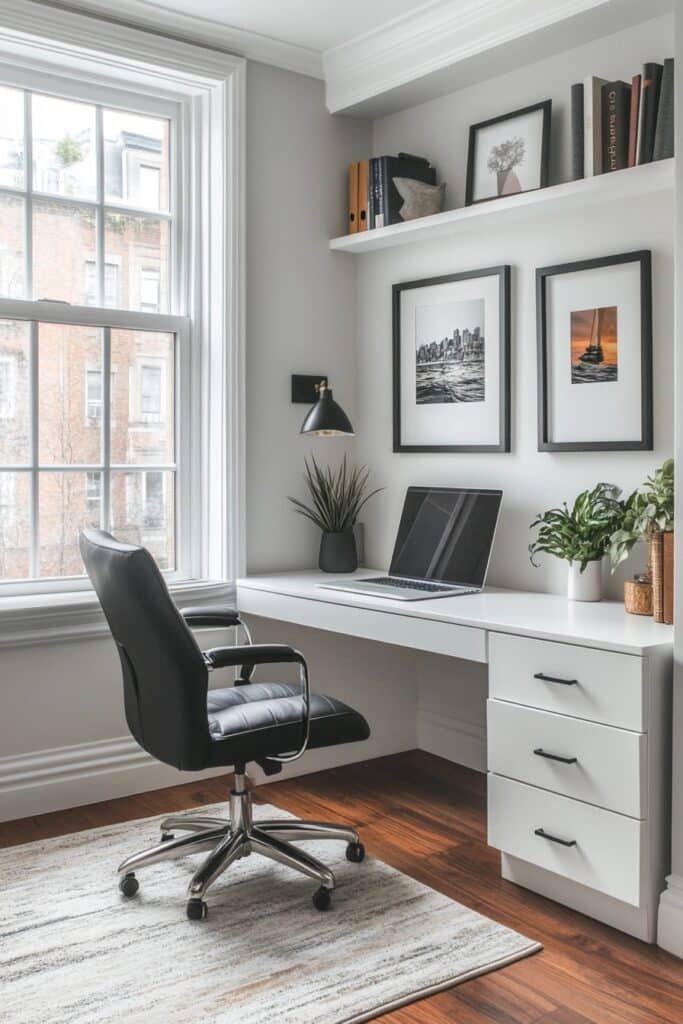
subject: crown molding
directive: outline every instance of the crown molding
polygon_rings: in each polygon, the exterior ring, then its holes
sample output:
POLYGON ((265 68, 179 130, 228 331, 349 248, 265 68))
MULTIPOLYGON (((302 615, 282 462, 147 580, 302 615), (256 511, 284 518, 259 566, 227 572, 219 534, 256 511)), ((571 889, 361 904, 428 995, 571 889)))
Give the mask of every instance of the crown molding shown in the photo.
POLYGON ((646 7, 638 0, 512 0, 440 0, 323 53, 327 108, 333 113, 343 112, 376 116, 418 103, 484 78, 507 70, 542 57, 672 10, 672 0, 652 0, 646 7))
POLYGON ((37 4, 92 17, 115 25, 130 26, 181 41, 196 44, 319 79, 323 77, 322 57, 319 52, 208 19, 169 10, 150 0, 117 0, 114 6, 110 0, 32 0, 37 4))

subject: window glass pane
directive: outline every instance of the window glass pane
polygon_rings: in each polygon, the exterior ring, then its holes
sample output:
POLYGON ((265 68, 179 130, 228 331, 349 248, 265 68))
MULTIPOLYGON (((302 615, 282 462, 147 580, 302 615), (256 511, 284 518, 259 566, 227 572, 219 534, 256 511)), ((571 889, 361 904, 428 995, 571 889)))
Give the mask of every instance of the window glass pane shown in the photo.
POLYGON ((111 360, 112 378, 116 377, 116 389, 112 388, 111 464, 170 464, 174 462, 174 335, 165 333, 111 329, 111 360))
POLYGON ((12 298, 23 298, 25 293, 25 281, 24 202, 22 198, 6 195, 0 195, 0 295, 12 298))
POLYGON ((30 377, 30 328, 27 323, 20 321, 0 320, 0 465, 30 464, 30 414, 29 399, 30 377))
POLYGON ((34 94, 32 99, 33 165, 33 190, 55 194, 96 199, 95 107, 86 104, 34 94))
POLYGON ((91 474, 77 471, 55 472, 48 471, 39 473, 39 576, 52 577, 83 575, 84 570, 78 545, 79 531, 85 527, 100 527, 99 508, 93 509, 91 503, 92 491, 88 479, 91 474))
POLYGON ((29 473, 11 472, 0 472, 0 581, 26 579, 30 573, 30 528, 29 511, 30 477, 29 473))
POLYGON ((0 86, 0 110, 3 114, 0 118, 0 185, 15 188, 24 188, 24 100, 22 91, 0 86))
POLYGON ((146 209, 167 211, 169 207, 169 122, 164 119, 157 119, 114 110, 103 110, 105 186, 106 201, 146 209))
MULTIPOLYGON (((64 204, 57 201, 35 199, 33 205, 33 249, 34 277, 33 290, 35 299, 55 299, 77 304, 88 304, 88 289, 92 288, 96 248, 96 215, 91 208, 64 204), (87 269, 89 262, 94 267, 92 272, 87 269)), ((94 285, 96 299, 96 275, 94 285)))
POLYGON ((175 476, 174 472, 150 469, 145 471, 111 471, 111 530, 119 540, 129 543, 140 544, 148 548, 162 570, 175 568, 175 476))
POLYGON ((90 327, 42 323, 39 326, 39 386, 39 461, 41 465, 98 464, 101 458, 102 346, 101 329, 90 327))
POLYGON ((169 222, 152 217, 136 216, 108 211, 105 218, 105 261, 119 266, 119 307, 127 309, 144 310, 148 312, 167 312, 169 304, 169 222))

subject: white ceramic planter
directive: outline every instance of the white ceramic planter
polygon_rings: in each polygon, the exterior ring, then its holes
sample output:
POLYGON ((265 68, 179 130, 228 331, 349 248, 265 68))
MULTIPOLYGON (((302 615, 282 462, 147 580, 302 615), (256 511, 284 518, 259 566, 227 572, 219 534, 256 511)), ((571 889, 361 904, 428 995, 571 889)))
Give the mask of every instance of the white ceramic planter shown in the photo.
POLYGON ((583 573, 580 572, 581 562, 569 562, 568 569, 568 599, 576 601, 594 602, 602 600, 602 559, 588 562, 583 573))

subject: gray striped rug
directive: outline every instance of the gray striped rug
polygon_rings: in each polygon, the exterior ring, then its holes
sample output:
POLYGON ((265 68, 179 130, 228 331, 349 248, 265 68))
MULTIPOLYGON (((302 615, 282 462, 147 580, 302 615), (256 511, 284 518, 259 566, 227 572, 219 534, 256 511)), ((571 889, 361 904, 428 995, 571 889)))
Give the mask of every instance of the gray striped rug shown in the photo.
MULTIPOLYGON (((0 1019, 9 1024, 116 1024, 134 1022, 184 1024, 352 1024, 512 962, 538 950, 540 945, 453 901, 373 858, 358 866, 346 861, 342 844, 308 843, 305 848, 332 866, 338 881, 331 912, 320 913, 311 905, 312 882, 256 855, 234 863, 209 892, 209 916, 205 922, 188 922, 184 909, 185 889, 194 857, 141 870, 139 895, 127 902, 117 891, 114 869, 126 855, 157 840, 159 819, 153 817, 0 850, 0 1019)), ((273 807, 256 807, 256 817, 288 816, 273 807)), ((219 805, 201 810, 220 815, 226 809, 219 805)))

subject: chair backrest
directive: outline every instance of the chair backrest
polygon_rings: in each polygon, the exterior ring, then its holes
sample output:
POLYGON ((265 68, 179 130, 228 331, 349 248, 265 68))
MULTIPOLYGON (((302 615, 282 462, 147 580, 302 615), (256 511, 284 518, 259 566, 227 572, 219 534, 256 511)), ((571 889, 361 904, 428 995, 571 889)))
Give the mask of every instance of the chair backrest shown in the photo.
POLYGON ((86 569, 99 599, 118 650, 122 669, 126 720, 133 735, 140 745, 157 759, 186 771, 207 767, 210 741, 207 714, 208 671, 197 642, 176 608, 161 574, 150 553, 144 548, 118 542, 112 535, 103 531, 87 529, 80 534, 80 549, 86 569))

